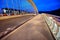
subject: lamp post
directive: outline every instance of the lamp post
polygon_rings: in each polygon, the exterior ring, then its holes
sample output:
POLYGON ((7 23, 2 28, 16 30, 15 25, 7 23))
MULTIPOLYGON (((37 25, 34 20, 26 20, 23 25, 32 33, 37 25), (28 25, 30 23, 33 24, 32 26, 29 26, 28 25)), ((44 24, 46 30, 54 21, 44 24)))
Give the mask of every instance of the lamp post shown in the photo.
POLYGON ((36 6, 32 0, 28 0, 28 2, 30 2, 34 8, 36 14, 38 14, 38 11, 36 6))

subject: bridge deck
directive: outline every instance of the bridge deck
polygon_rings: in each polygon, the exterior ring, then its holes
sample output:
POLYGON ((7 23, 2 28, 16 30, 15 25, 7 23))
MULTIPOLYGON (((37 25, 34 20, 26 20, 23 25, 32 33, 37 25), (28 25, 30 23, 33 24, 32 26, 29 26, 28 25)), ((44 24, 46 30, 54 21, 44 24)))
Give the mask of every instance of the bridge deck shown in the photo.
POLYGON ((9 34, 5 37, 0 40, 54 40, 50 32, 46 23, 45 22, 44 18, 39 14, 40 15, 38 15, 32 19, 21 26, 9 34))

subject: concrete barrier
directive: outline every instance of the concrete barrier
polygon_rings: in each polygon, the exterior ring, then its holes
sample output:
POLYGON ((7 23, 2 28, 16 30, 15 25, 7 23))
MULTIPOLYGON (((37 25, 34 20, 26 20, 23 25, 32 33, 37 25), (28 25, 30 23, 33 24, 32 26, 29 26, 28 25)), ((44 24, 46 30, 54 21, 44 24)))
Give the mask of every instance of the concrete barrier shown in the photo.
POLYGON ((57 35, 56 36, 56 40, 60 40, 60 28, 59 26, 59 31, 57 35))
POLYGON ((48 17, 46 14, 42 14, 46 22, 52 33, 56 40, 60 40, 60 26, 59 28, 55 21, 52 17, 48 17))

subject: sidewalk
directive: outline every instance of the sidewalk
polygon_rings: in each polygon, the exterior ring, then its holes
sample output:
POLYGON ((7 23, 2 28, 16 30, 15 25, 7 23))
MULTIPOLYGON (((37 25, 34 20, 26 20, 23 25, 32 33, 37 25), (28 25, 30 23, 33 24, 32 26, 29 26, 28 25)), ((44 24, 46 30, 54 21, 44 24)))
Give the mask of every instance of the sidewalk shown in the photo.
POLYGON ((0 17, 0 20, 5 20, 6 19, 18 17, 28 15, 36 15, 34 14, 26 14, 24 15, 19 15, 7 16, 0 17))
POLYGON ((23 15, 14 15, 12 16, 6 16, 0 17, 0 20, 4 20, 5 19, 17 17, 18 17, 23 15))

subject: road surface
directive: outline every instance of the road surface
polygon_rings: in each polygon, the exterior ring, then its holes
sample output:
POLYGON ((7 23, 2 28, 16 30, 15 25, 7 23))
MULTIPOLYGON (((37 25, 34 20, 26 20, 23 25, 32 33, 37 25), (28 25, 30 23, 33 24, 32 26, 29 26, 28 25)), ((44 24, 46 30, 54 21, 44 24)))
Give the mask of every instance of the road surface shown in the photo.
POLYGON ((0 33, 2 33, 7 30, 9 30, 13 28, 18 27, 18 25, 20 25, 32 18, 35 16, 31 15, 24 15, 26 16, 15 17, 17 18, 12 18, 4 20, 0 20, 0 33))
POLYGON ((18 28, 3 38, 0 40, 54 40, 54 39, 51 34, 49 29, 43 17, 39 14, 40 15, 35 16, 35 17, 24 24, 22 25, 18 28))

